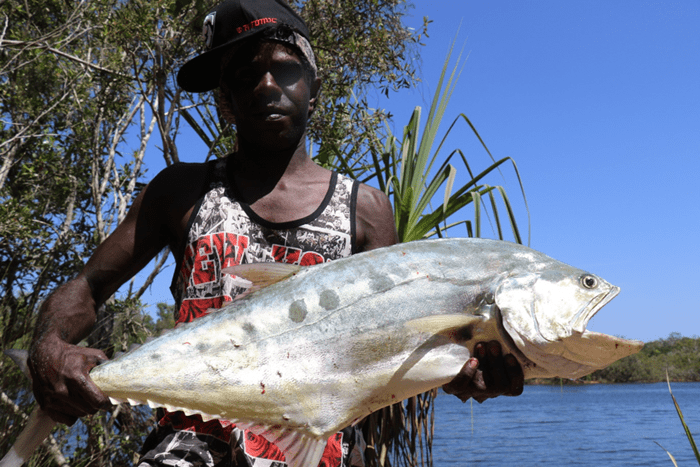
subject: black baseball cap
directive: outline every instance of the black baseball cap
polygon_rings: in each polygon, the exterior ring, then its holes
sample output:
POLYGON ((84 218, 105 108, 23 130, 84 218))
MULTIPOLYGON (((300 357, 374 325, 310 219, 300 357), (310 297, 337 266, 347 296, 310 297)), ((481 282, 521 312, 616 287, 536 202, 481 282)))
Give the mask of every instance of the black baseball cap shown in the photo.
POLYGON ((280 29, 289 30, 301 35, 308 41, 310 32, 301 17, 283 0, 226 0, 220 4, 205 17, 203 28, 203 34, 208 50, 188 61, 181 68, 177 76, 178 85, 188 92, 205 92, 219 87, 220 62, 223 55, 231 46, 254 36, 280 29))

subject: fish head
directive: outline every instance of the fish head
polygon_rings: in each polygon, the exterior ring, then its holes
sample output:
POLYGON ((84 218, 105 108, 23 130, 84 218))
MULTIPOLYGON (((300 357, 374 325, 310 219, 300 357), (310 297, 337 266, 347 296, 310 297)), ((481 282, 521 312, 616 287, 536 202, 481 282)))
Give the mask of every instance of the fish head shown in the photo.
POLYGON ((506 341, 518 349, 514 352, 526 369, 526 377, 553 377, 578 378, 610 364, 619 359, 637 352, 641 349, 643 343, 588 331, 586 327, 593 316, 619 293, 620 289, 596 275, 560 263, 546 265, 540 269, 508 276, 500 285, 494 298, 501 317, 502 330, 507 336, 506 341))

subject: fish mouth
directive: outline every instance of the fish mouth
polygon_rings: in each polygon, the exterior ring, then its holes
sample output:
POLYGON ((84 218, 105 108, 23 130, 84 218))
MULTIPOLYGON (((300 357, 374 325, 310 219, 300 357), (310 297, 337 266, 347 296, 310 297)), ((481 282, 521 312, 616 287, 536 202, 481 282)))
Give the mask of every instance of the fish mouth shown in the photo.
POLYGON ((619 294, 620 288, 610 284, 610 290, 595 296, 584 305, 570 322, 570 333, 568 337, 562 337, 554 340, 545 338, 537 325, 537 332, 542 340, 539 344, 531 341, 518 334, 512 336, 499 308, 494 308, 498 332, 502 343, 507 348, 502 351, 512 353, 526 372, 526 378, 560 376, 574 379, 585 375, 597 369, 602 368, 621 358, 637 352, 643 345, 639 342, 587 331, 586 327, 590 319, 609 302, 619 294))
POLYGON ((586 328, 591 318, 608 303, 620 293, 620 287, 612 285, 610 289, 607 293, 598 295, 591 300, 583 307, 576 314, 570 323, 570 327, 572 331, 582 334, 586 332, 586 328))

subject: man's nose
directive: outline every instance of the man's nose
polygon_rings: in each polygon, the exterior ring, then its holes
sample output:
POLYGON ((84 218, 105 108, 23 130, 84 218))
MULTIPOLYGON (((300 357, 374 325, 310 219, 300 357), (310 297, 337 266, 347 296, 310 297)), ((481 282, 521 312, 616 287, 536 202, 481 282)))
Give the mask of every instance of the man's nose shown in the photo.
POLYGON ((260 93, 266 95, 277 93, 281 92, 280 91, 279 87, 272 73, 268 71, 263 74, 260 78, 256 86, 255 91, 256 93, 260 93))

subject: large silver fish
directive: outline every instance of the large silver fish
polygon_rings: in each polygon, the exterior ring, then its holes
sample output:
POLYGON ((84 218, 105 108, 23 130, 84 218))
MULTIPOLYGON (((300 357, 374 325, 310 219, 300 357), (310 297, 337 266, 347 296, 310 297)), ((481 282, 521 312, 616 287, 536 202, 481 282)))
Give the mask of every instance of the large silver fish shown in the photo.
POLYGON ((400 244, 309 268, 272 263, 238 266, 228 271, 253 282, 253 293, 189 324, 183 325, 134 351, 93 369, 90 377, 115 403, 126 401, 215 418, 225 418, 266 437, 282 449, 290 467, 315 466, 319 461, 326 441, 332 433, 385 406, 452 381, 469 357, 475 342, 498 339, 507 353, 513 353, 521 364, 526 378, 551 377, 578 378, 640 350, 643 343, 586 331, 588 320, 619 292, 619 288, 590 273, 569 266, 519 244, 481 239, 442 239, 400 244))

